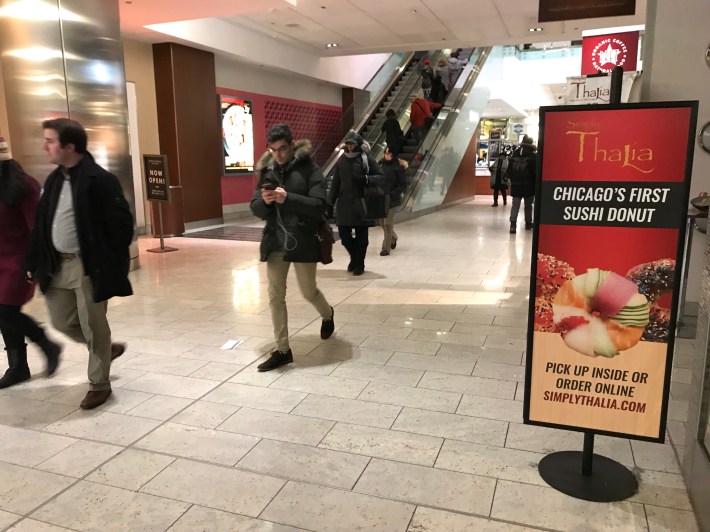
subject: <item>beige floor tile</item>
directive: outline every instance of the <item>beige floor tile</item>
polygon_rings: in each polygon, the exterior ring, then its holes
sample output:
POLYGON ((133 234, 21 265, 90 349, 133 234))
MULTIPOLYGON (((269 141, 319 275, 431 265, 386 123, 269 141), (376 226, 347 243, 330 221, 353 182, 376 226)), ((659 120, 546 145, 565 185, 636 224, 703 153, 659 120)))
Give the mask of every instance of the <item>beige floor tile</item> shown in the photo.
POLYGON ((455 412, 461 398, 461 394, 399 385, 384 383, 370 383, 360 395, 358 399, 377 403, 397 405, 451 413, 455 412))
POLYGON ((412 532, 492 532, 532 532, 534 529, 483 518, 470 516, 422 507, 418 507, 415 512, 413 519, 408 530, 412 532))
POLYGON ((83 531, 104 529, 109 523, 120 523, 121 528, 125 530, 158 531, 162 532, 174 522, 189 508, 187 504, 149 495, 84 481, 80 482, 31 515, 35 519, 83 531))
POLYGON ((247 366, 262 356, 263 351, 259 351, 239 349, 223 350, 216 346, 197 345, 181 355, 181 358, 228 364, 233 364, 247 366))
POLYGON ((208 362, 172 356, 146 355, 141 354, 128 359, 120 365, 123 368, 127 368, 148 373, 148 372, 166 374, 180 376, 187 376, 204 366, 208 362))
POLYGON ((285 484, 284 480, 249 472, 179 459, 165 469, 140 490, 140 491, 168 498, 188 502, 215 509, 233 512, 253 517, 257 517, 285 484))
POLYGON ((322 440, 335 423, 331 421, 307 417, 246 408, 241 409, 218 426, 220 430, 286 442, 296 443, 315 446, 322 440))
POLYGON ((15 385, 5 390, 7 395, 24 399, 45 400, 74 386, 76 383, 72 381, 65 381, 54 378, 49 379, 36 376, 29 381, 15 385))
POLYGON ((416 386, 425 372, 413 369, 360 363, 347 361, 342 363, 339 367, 334 370, 331 376, 364 380, 381 383, 397 384, 411 386, 416 386))
POLYGON ((77 440, 67 437, 0 425, 0 440, 1 444, 0 459, 4 462, 27 467, 33 467, 54 456, 74 444, 77 440))
POLYGON ((410 408, 404 408, 392 427, 393 429, 418 434, 449 438, 465 441, 500 446, 504 444, 508 424, 505 422, 452 414, 421 410, 410 408))
POLYGON ((165 340, 156 340, 142 337, 129 340, 128 349, 146 354, 152 354, 164 356, 177 356, 191 349, 194 344, 185 342, 178 338, 169 341, 165 340))
POLYGON ((675 454, 671 445, 665 445, 653 443, 637 441, 632 441, 631 444, 635 462, 638 467, 645 470, 658 471, 677 474, 681 473, 679 465, 675 454))
POLYGON ((243 532, 296 532, 300 529, 247 517, 235 514, 194 505, 166 532, 209 532, 216 531, 243 532))
POLYGON ((202 379, 198 379, 187 377, 149 373, 130 382, 124 385, 123 388, 143 392, 192 399, 199 399, 220 384, 218 382, 202 379))
POLYGON ((479 361, 474 369, 473 374, 475 376, 521 382, 525 382, 525 367, 521 366, 516 366, 479 361))
POLYGON ((362 425, 385 428, 390 428, 402 408, 363 401, 337 398, 315 395, 310 395, 291 412, 294 414, 336 421, 342 421, 362 425))
POLYGON ((425 355, 435 355, 441 344, 433 341, 414 340, 406 339, 407 340, 389 338, 380 336, 369 336, 360 346, 365 347, 393 352, 396 351, 425 355))
POLYGON ((299 392, 312 393, 337 397, 354 399, 360 394, 368 383, 367 381, 304 373, 288 372, 282 376, 270 385, 270 389, 281 389, 299 392))
POLYGON ((86 437, 103 442, 127 446, 134 442, 159 425, 157 421, 98 410, 92 411, 77 411, 46 427, 46 431, 69 436, 86 437))
MULTIPOLYGON (((425 317, 426 319, 439 320, 450 320, 456 323, 462 323, 486 325, 493 323, 494 315, 465 314, 461 312, 453 310, 448 310, 440 308, 435 308, 428 311, 425 317)), ((458 307, 462 312, 464 307, 458 307)))
POLYGON ((126 413, 130 415, 159 420, 167 420, 182 410, 193 402, 193 399, 188 399, 158 395, 157 394, 126 413))
POLYGON ((522 350, 526 349, 527 343, 526 339, 519 339, 507 337, 488 335, 483 345, 490 348, 509 349, 517 349, 522 350))
POLYGON ((10 426, 31 429, 40 429, 64 417, 78 409, 78 403, 74 406, 53 403, 49 402, 39 401, 8 395, 2 395, 0 398, 0 424, 10 426))
POLYGON ((104 462, 108 460, 123 449, 119 446, 87 441, 77 441, 76 443, 49 459, 38 465, 37 468, 46 471, 71 477, 81 478, 104 462))
POLYGON ((127 449, 112 459, 88 476, 87 480, 120 488, 136 491, 140 488, 173 462, 175 458, 155 453, 132 449, 127 449))
POLYGON ((397 431, 357 425, 346 423, 337 423, 319 445, 321 447, 369 456, 428 466, 433 465, 443 442, 442 438, 426 436, 397 431))
POLYGON ((435 467, 478 475, 544 486, 548 485, 540 476, 538 470, 539 461, 546 455, 536 453, 461 441, 446 440, 436 461, 435 467))
MULTIPOLYGON (((505 447, 547 454, 554 452, 574 450, 572 451, 583 450, 583 433, 530 425, 525 425, 517 422, 510 424, 505 447)), ((629 440, 595 435, 595 453, 612 459, 632 468, 635 466, 629 440)))
POLYGON ((463 376, 427 371, 419 383, 417 387, 439 390, 464 393, 471 395, 504 399, 510 399, 514 397, 516 387, 516 383, 510 381, 488 378, 463 376))
POLYGON ((74 479, 42 471, 35 470, 0 462, 0 510, 22 515, 27 514, 72 484, 74 479))
POLYGON ((456 412, 458 414, 519 423, 523 421, 523 406, 519 401, 478 396, 464 395, 456 412))
POLYGON ((244 406, 280 412, 289 412, 305 398, 307 394, 298 392, 238 384, 229 382, 223 384, 202 399, 210 402, 231 404, 237 406, 244 406))
MULTIPOLYGON (((4 529, 20 519, 21 519, 21 515, 14 514, 0 510, 0 529, 4 529)), ((24 530, 30 532, 25 526, 24 530)))
POLYGON ((22 521, 7 530, 7 532, 62 532, 67 531, 71 532, 70 529, 46 523, 32 519, 23 519, 22 521))
POLYGON ((387 366, 400 367, 423 370, 462 375, 471 375, 476 362, 475 360, 471 360, 456 358, 451 358, 440 356, 430 356, 395 352, 387 363, 387 366))
POLYGON ((254 437, 199 427, 194 427, 173 423, 166 423, 135 444, 136 448, 225 465, 234 465, 251 449, 256 445, 259 439, 254 437))
POLYGON ((173 422, 192 426, 208 428, 215 428, 240 408, 232 405, 213 403, 205 401, 196 401, 170 420, 173 422))
POLYGON ((329 341, 313 350, 309 355, 334 359, 338 360, 362 363, 384 365, 392 355, 395 349, 388 350, 373 348, 361 347, 356 345, 338 344, 329 341))
POLYGON ((280 442, 263 439, 243 458, 238 462, 237 467, 275 476, 344 489, 352 489, 370 460, 368 457, 292 443, 280 442))
POLYGON ((396 462, 373 459, 355 486, 354 491, 410 503, 481 515, 489 515, 497 480, 491 478, 479 477, 467 474, 396 462))
POLYGON ((653 471, 641 470, 637 470, 636 473, 639 480, 639 492, 631 498, 630 501, 666 508, 671 508, 682 510, 692 511, 692 508, 685 483, 681 475, 672 474, 653 471))
POLYGON ((376 532, 402 532, 406 530, 414 510, 414 506, 360 494, 290 481, 260 516, 265 519, 313 530, 325 530, 337 532, 350 532, 356 530, 366 530, 376 532))
MULTIPOLYGON (((111 395, 106 402, 98 407, 96 411, 105 411, 120 414, 125 414, 154 396, 154 394, 145 392, 137 391, 122 388, 113 390, 111 395)), ((84 395, 79 396, 79 390, 75 386, 71 391, 77 396, 76 399, 80 399, 74 404, 79 404, 84 395)), ((79 385, 84 387, 84 394, 88 389, 88 385, 79 385)), ((69 397, 65 396, 66 401, 70 401, 69 397)))
POLYGON ((685 511, 646 505, 646 511, 649 527, 649 532, 674 532, 678 531, 689 532, 700 532, 695 516, 692 511, 685 511))
POLYGON ((400 327, 416 329, 421 329, 437 331, 450 331, 454 325, 454 321, 450 321, 427 319, 423 319, 396 317, 388 317, 384 324, 389 324, 395 327, 400 327))
POLYGON ((493 504, 492 517, 523 524, 562 531, 576 532, 580 530, 591 531, 647 531, 645 514, 642 505, 630 502, 612 503, 604 504, 601 512, 599 504, 572 498, 551 488, 518 483, 501 480, 498 484, 493 504))
POLYGON ((452 344, 468 346, 483 346, 486 339, 485 335, 466 334, 462 333, 433 331, 414 329, 408 338, 409 340, 416 341, 438 342, 444 344, 452 344))

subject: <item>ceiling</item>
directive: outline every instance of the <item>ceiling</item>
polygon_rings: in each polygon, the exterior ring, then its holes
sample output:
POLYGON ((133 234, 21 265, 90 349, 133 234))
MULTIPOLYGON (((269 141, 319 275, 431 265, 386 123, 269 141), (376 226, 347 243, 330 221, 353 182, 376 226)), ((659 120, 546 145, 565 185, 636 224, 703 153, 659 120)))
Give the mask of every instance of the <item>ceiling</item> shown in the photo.
MULTIPOLYGON (((398 51, 407 51, 506 44, 545 43, 549 45, 581 39, 583 30, 644 24, 646 16, 646 0, 636 0, 637 11, 634 16, 591 19, 546 23, 537 23, 538 0, 198 0, 120 0, 121 30, 125 37, 151 42, 177 42, 278 70, 275 57, 270 65, 268 55, 279 49, 284 61, 294 51, 316 58, 398 51), (186 21, 177 33, 167 34, 145 27, 150 25, 186 21), (279 45, 266 52, 256 41, 263 40, 279 45), (238 52, 228 39, 242 36, 238 52), (209 44, 197 35, 214 34, 209 44), (243 50, 245 41, 254 44, 253 49, 243 50), (326 43, 338 43, 337 47, 327 48, 326 43), (532 33, 529 28, 542 28, 532 33)), ((491 100, 483 116, 494 118, 521 114, 520 110, 502 100, 491 100)), ((544 105, 559 103, 564 92, 563 84, 550 84, 538 87, 544 105)))

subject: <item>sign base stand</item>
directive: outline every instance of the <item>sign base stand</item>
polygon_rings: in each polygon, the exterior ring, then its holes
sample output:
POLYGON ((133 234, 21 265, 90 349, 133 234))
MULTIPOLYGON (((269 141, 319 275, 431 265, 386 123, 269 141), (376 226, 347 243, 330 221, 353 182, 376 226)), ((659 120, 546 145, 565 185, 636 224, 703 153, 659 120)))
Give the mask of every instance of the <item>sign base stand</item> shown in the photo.
POLYGON ((638 492, 638 483, 632 472, 620 463, 600 455, 593 454, 593 433, 585 433, 584 452, 574 451, 566 451, 549 454, 539 462, 538 469, 541 476, 549 485, 559 491, 575 498, 595 502, 614 502, 626 500, 638 492), (594 471, 591 470, 594 463, 594 471))
POLYGON ((148 249, 146 250, 147 252, 158 253, 165 253, 169 252, 178 251, 178 248, 176 248, 164 246, 165 247, 160 247, 148 249))
POLYGON ((163 228, 162 203, 158 203, 159 217, 159 229, 160 247, 156 248, 152 248, 147 250, 148 252, 157 253, 165 253, 174 251, 178 251, 178 248, 169 247, 164 245, 163 228))

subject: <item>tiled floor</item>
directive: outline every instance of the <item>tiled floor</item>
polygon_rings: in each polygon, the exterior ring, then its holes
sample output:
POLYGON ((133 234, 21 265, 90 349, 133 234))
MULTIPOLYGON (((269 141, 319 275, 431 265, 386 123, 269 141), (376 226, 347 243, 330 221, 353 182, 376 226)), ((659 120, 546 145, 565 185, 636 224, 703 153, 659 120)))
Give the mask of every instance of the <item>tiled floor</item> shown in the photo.
MULTIPOLYGON (((136 296, 111 301, 110 318, 116 340, 128 341, 128 352, 112 368, 114 396, 103 408, 87 413, 76 408, 86 390, 86 350, 68 343, 61 369, 53 379, 41 378, 42 361, 33 347, 31 364, 37 375, 31 382, 0 393, 0 528, 16 531, 102 530, 169 531, 347 531, 366 530, 427 532, 555 530, 692 531, 697 528, 672 446, 598 437, 597 451, 630 466, 640 479, 640 492, 628 502, 601 505, 572 499, 546 486, 537 472, 537 462, 550 451, 581 448, 581 435, 522 425, 522 400, 531 232, 509 235, 505 208, 492 209, 482 200, 398 225, 399 245, 390 257, 379 257, 380 230, 373 229, 366 274, 356 278, 346 273, 344 253, 337 245, 335 263, 319 269, 319 285, 335 308, 336 334, 326 342, 319 339, 320 320, 292 283, 288 298, 295 364, 281 370, 259 374, 255 368, 272 344, 264 265, 258 263, 257 243, 187 239, 169 240, 180 251, 163 255, 144 252, 155 240, 140 240, 142 269, 132 274, 136 296), (229 339, 244 340, 235 350, 219 349, 229 339)), ((687 412, 687 371, 682 365, 690 343, 679 345, 668 432, 682 450, 687 412)), ((38 318, 45 319, 44 302, 38 297, 26 308, 38 318)))

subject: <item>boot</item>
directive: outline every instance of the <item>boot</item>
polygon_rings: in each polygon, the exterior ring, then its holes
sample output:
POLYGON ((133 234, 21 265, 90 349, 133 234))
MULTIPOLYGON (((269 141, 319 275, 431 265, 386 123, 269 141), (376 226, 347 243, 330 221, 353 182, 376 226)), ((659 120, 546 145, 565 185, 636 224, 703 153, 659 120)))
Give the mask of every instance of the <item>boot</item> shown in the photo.
POLYGON ((12 348, 6 349, 9 363, 9 367, 2 378, 0 378, 0 389, 9 387, 16 384, 29 380, 31 376, 27 361, 27 356, 26 345, 20 348, 12 348))
POLYGON ((41 348, 47 359, 46 371, 48 376, 52 376, 56 372, 62 350, 62 346, 52 341, 46 336, 36 344, 41 348))
POLYGON ((512 234, 515 234, 517 229, 516 222, 511 222, 510 229, 510 231, 508 231, 512 234))

